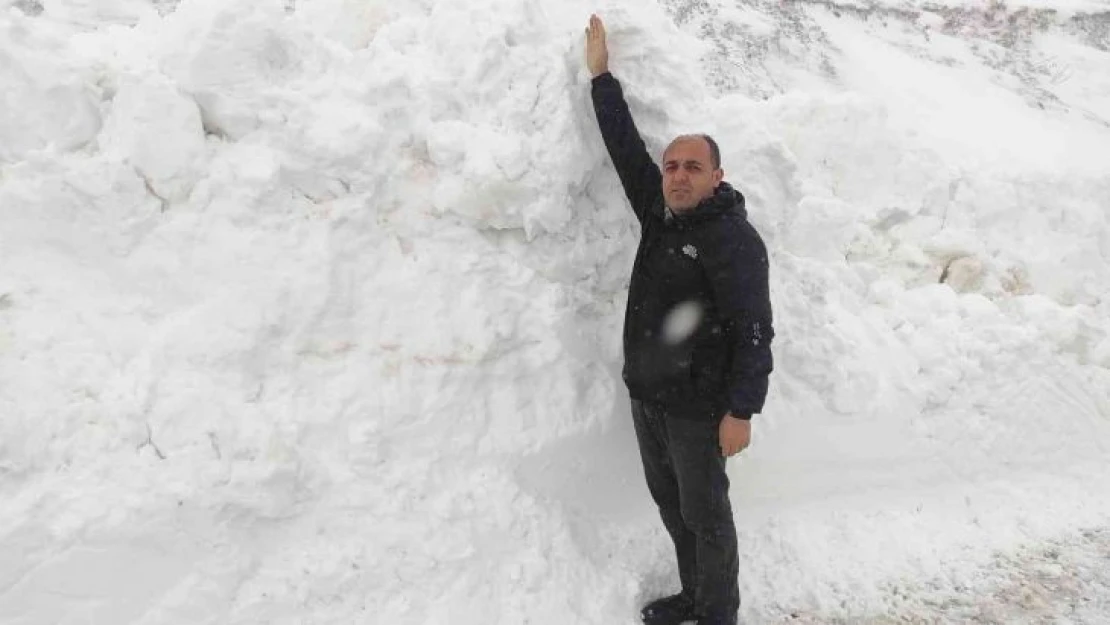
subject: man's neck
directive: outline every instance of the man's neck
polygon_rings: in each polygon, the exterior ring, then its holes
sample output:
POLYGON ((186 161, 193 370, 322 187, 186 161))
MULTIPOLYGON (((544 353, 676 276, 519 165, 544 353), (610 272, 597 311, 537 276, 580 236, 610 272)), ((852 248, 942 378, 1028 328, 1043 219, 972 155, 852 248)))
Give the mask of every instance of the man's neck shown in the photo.
POLYGON ((692 214, 697 210, 697 206, 684 209, 676 209, 669 206, 665 206, 665 215, 668 221, 677 218, 681 218, 692 214))

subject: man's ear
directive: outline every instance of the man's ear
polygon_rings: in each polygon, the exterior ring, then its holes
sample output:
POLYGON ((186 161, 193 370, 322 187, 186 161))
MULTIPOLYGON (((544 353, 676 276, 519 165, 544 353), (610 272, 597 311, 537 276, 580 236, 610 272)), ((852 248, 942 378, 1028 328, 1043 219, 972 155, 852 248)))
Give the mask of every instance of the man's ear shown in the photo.
POLYGON ((724 177, 724 173, 723 169, 719 168, 713 172, 714 188, 721 183, 724 177))

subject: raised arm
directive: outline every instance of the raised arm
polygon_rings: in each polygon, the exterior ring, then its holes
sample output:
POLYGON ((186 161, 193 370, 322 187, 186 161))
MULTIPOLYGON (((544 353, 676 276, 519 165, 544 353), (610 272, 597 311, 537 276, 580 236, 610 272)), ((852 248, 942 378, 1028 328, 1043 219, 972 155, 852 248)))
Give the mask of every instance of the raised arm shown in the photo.
POLYGON ((594 14, 586 31, 586 49, 587 65, 592 77, 592 98, 598 123, 603 139, 626 194, 637 217, 642 223, 653 208, 660 204, 662 179, 658 167, 651 158, 632 118, 620 84, 608 70, 608 53, 604 25, 600 19, 594 14))

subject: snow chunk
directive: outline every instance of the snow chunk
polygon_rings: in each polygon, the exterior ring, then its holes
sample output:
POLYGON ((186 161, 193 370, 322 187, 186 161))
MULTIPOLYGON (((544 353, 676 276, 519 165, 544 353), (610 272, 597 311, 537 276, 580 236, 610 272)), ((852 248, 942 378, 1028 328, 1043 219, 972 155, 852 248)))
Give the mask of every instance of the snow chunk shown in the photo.
POLYGON ((205 151, 205 140, 200 113, 195 101, 183 95, 174 85, 163 79, 152 76, 145 79, 133 78, 126 81, 115 95, 102 140, 102 147, 114 151, 133 166, 159 196, 172 201, 186 196, 198 178, 205 151))

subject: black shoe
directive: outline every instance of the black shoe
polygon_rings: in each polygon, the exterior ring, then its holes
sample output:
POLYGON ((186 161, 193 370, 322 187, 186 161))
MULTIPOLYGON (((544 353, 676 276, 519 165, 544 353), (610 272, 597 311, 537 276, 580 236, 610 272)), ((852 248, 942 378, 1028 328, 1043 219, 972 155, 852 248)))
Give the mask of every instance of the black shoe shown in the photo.
POLYGON ((641 611, 642 622, 646 625, 676 625, 688 621, 694 621, 698 618, 694 613, 694 601, 687 595, 682 593, 651 601, 641 611))

